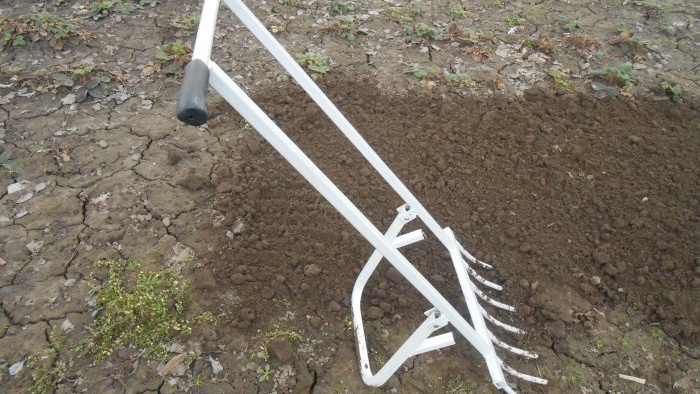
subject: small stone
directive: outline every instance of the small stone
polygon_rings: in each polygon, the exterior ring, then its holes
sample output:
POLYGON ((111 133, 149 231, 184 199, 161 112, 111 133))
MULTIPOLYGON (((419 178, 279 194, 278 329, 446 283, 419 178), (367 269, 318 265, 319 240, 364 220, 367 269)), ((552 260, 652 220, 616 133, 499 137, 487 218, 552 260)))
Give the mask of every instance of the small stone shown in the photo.
POLYGON ((618 272, 616 268, 613 264, 608 263, 603 267, 603 271, 607 274, 611 276, 613 276, 617 275, 618 272))
POLYGON ((526 253, 530 252, 533 248, 529 243, 524 243, 520 245, 519 250, 522 253, 526 253))
POLYGON ((320 317, 316 316, 312 316, 309 320, 310 325, 314 328, 316 328, 320 327, 322 323, 322 319, 320 317))
POLYGON ((233 191, 233 186, 230 182, 224 181, 225 182, 221 182, 216 188, 216 191, 219 193, 226 193, 231 191, 232 189, 233 191))
POLYGON ((250 308, 241 308, 238 313, 238 318, 242 321, 247 321, 249 322, 254 320, 256 316, 255 312, 250 308))
POLYGON ((690 393, 693 388, 693 382, 691 378, 692 377, 687 376, 677 380, 673 383, 673 388, 678 390, 682 392, 690 393))
POLYGON ((216 279, 214 273, 210 269, 202 268, 197 268, 193 274, 196 287, 200 289, 213 289, 217 288, 216 279))
POLYGON ((367 308, 367 312, 366 315, 369 320, 377 320, 381 319, 384 315, 384 311, 381 308, 374 306, 367 308))
POLYGON ((590 283, 595 286, 597 286, 601 284, 601 278, 598 276, 592 276, 590 279, 590 283))
POLYGON ((244 275, 241 273, 235 273, 230 276, 231 283, 235 285, 240 285, 246 282, 246 280, 245 275, 244 275))
POLYGON ((311 286, 306 283, 302 283, 300 287, 302 291, 307 292, 311 290, 311 286))
POLYGON ((273 288, 268 286, 262 289, 260 293, 261 297, 268 300, 273 298, 275 294, 275 292, 273 288))
POLYGON ((304 275, 308 277, 313 277, 317 276, 321 273, 321 269, 318 265, 314 264, 309 264, 304 267, 304 275))
POLYGON ((70 93, 61 99, 61 103, 64 105, 71 105, 75 103, 76 101, 76 95, 72 93, 70 93))
POLYGON ((33 254, 37 253, 40 250, 44 243, 43 241, 36 241, 34 240, 29 243, 25 245, 29 252, 33 254))
POLYGON ((19 361, 21 362, 16 363, 9 367, 9 372, 10 376, 14 376, 18 374, 24 367, 24 364, 26 360, 19 361))
POLYGON ((524 289, 529 289, 530 287, 530 283, 524 278, 522 278, 519 282, 520 286, 524 289))
POLYGON ((162 222, 165 227, 169 227, 171 223, 171 218, 168 216, 167 216, 162 219, 162 222))
POLYGON ((380 302, 379 307, 386 313, 391 313, 393 309, 392 305, 386 302, 380 302))
POLYGON ((438 274, 436 274, 431 276, 431 281, 432 279, 433 283, 444 283, 445 281, 444 277, 438 274))
POLYGON ((288 364, 293 361, 294 351, 291 345, 285 338, 281 337, 277 337, 269 341, 267 348, 268 351, 273 360, 277 360, 282 365, 288 364))
POLYGON ((233 239, 234 237, 234 233, 232 231, 228 230, 227 232, 226 230, 226 237, 230 239, 233 239))
POLYGON ((106 140, 101 140, 96 144, 102 148, 107 148, 109 146, 108 142, 104 141, 106 140))
POLYGON ((212 374, 215 375, 222 371, 224 369, 222 365, 218 360, 214 359, 209 355, 208 360, 212 368, 212 374))
POLYGON ((246 144, 251 154, 258 154, 261 150, 261 144, 259 139, 253 136, 252 136, 248 138, 247 137, 246 144))
POLYGON ((604 265, 609 263, 610 262, 610 258, 607 253, 604 252, 599 250, 597 250, 593 252, 593 258, 595 262, 601 265, 604 265))
POLYGON ((77 281, 75 278, 69 278, 64 282, 64 286, 67 287, 71 287, 75 285, 77 281))
POLYGON ((629 135, 628 138, 629 141, 635 144, 640 144, 643 142, 642 138, 636 135, 629 135))
POLYGON ((341 310, 343 308, 335 301, 331 301, 328 306, 328 309, 331 311, 336 312, 341 310))
POLYGON ((246 229, 246 225, 243 221, 239 219, 234 224, 232 228, 232 231, 234 235, 239 235, 244 233, 246 229))
POLYGON ((69 319, 65 319, 62 323, 61 325, 61 329, 64 333, 68 333, 74 329, 74 327, 72 323, 71 323, 69 319))
POLYGON ((386 277, 391 281, 395 283, 399 282, 403 277, 399 271, 394 267, 393 266, 389 268, 388 268, 386 272, 386 277))

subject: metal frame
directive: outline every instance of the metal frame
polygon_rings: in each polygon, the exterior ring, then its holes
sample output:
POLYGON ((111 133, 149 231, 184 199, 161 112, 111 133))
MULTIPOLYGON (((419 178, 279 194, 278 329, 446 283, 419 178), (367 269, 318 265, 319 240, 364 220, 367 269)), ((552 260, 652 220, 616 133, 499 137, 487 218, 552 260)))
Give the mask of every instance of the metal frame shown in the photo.
POLYGON ((486 320, 507 331, 522 333, 519 329, 498 321, 490 315, 479 305, 478 298, 502 309, 513 310, 510 306, 494 301, 475 286, 472 279, 498 291, 501 287, 480 277, 470 265, 490 266, 476 259, 459 244, 449 228, 442 228, 326 96, 241 0, 222 0, 239 19, 308 94, 399 196, 406 202, 398 211, 397 217, 386 233, 382 234, 352 202, 335 185, 210 57, 220 0, 204 0, 192 61, 203 61, 209 69, 209 84, 301 174, 358 231, 368 240, 375 250, 359 276, 352 293, 352 312, 362 379, 367 385, 378 386, 383 385, 408 357, 455 344, 452 332, 431 337, 432 333, 450 324, 481 354, 485 360, 493 385, 509 393, 515 393, 506 380, 504 372, 534 383, 547 384, 546 380, 517 372, 506 366, 496 353, 494 344, 530 358, 537 358, 535 354, 507 345, 496 338, 487 327, 486 320), (361 298, 364 287, 382 259, 386 259, 434 306, 426 314, 426 319, 375 375, 371 371, 361 312, 361 298), (403 225, 418 217, 450 253, 465 300, 471 324, 458 311, 414 266, 397 248, 423 239, 423 233, 419 230, 400 236, 403 225))

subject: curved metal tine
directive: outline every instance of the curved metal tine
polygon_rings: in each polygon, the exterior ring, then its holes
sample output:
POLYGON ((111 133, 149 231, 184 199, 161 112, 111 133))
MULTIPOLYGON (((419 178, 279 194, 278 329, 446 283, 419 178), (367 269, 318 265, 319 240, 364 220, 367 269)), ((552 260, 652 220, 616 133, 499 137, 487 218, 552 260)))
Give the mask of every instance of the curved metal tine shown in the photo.
POLYGON ((511 375, 523 380, 533 383, 544 385, 548 384, 548 380, 518 372, 504 363, 503 362, 501 366, 503 370, 511 375))
POLYGON ((494 268, 492 266, 477 259, 468 252, 462 247, 460 245, 460 250, 461 252, 470 262, 479 264, 484 268, 490 269, 494 268))
POLYGON ((505 349, 511 352, 528 358, 535 359, 539 357, 537 354, 528 351, 520 348, 515 347, 504 342, 500 340, 496 337, 489 331, 487 331, 488 335, 492 342, 500 347, 505 349))
POLYGON ((485 285, 486 286, 496 290, 500 291, 504 288, 503 287, 486 279, 481 276, 472 268, 469 265, 463 258, 462 260, 467 270, 472 277, 477 281, 485 285))
POLYGON ((477 287, 472 282, 471 286, 475 294, 484 301, 498 308, 513 312, 515 311, 515 308, 509 305, 500 302, 490 297, 484 293, 477 287))
POLYGON ((494 325, 499 327, 507 331, 517 334, 526 334, 527 332, 521 329, 502 322, 491 315, 482 307, 480 306, 480 310, 483 317, 485 318, 494 325))

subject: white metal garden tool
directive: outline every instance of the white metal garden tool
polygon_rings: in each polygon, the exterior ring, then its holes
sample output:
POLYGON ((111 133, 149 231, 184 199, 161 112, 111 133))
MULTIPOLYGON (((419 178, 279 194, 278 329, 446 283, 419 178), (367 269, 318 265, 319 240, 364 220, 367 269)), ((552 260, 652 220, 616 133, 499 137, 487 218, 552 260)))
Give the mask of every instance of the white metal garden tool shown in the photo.
POLYGON ((513 311, 512 307, 494 300, 476 286, 480 284, 495 290, 502 290, 500 286, 479 276, 473 267, 491 268, 467 252, 459 243, 450 229, 441 227, 425 208, 398 178, 283 47, 244 4, 241 0, 222 0, 307 93, 380 175, 404 201, 388 231, 384 235, 247 95, 210 57, 220 0, 205 0, 191 62, 187 65, 177 107, 177 115, 180 120, 195 126, 203 125, 208 119, 206 99, 209 84, 301 174, 375 249, 358 278, 352 292, 352 309, 361 376, 365 383, 372 386, 382 386, 409 357, 455 344, 452 332, 431 336, 435 332, 449 325, 466 339, 481 355, 485 361, 493 384, 508 393, 515 392, 506 380, 504 372, 530 382, 546 384, 546 380, 518 372, 507 366, 497 354, 494 345, 529 358, 537 358, 536 354, 509 345, 496 338, 485 322, 504 330, 515 333, 523 333, 519 329, 499 321, 487 312, 480 304, 480 300, 497 308, 513 311), (382 259, 386 259, 433 307, 425 313, 426 319, 375 374, 371 370, 362 318, 361 299, 364 287, 382 259), (468 314, 464 316, 431 284, 399 250, 403 246, 423 240, 422 230, 401 234, 402 227, 417 217, 449 252, 455 269, 468 314))

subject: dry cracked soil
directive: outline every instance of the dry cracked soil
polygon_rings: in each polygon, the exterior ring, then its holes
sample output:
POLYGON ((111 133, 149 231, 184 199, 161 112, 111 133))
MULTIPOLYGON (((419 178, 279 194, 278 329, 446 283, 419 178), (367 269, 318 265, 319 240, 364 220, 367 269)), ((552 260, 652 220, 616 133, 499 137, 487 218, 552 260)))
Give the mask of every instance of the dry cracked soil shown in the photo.
MULTIPOLYGON (((200 2, 55 0, 26 2, 0 1, 0 166, 0 390, 4 392, 109 393, 192 392, 215 393, 494 393, 483 359, 460 337, 456 345, 410 358, 384 386, 374 389, 361 383, 349 310, 352 285, 373 249, 293 168, 216 94, 210 94, 208 124, 197 128, 176 121, 175 103, 196 28, 200 2), (95 303, 113 279, 96 261, 139 261, 143 270, 176 272, 191 298, 184 315, 216 317, 196 320, 191 331, 168 337, 166 357, 147 359, 142 348, 126 344, 103 360, 79 352, 78 344, 93 334, 95 321, 108 312, 95 303)), ((516 313, 494 312, 501 320, 528 330, 526 335, 497 334, 508 342, 540 354, 534 361, 503 356, 514 368, 549 379, 547 387, 510 379, 519 393, 700 393, 700 198, 699 4, 692 1, 502 1, 376 1, 278 0, 246 3, 292 54, 297 55, 319 85, 442 225, 450 227, 467 250, 495 267, 480 274, 506 287, 501 294, 489 294, 516 307, 516 313)), ((222 5, 212 56, 334 181, 381 231, 389 226, 402 202, 372 169, 232 15, 222 5)), ((379 368, 423 319, 422 312, 431 307, 396 270, 383 261, 366 288, 363 303, 373 369, 379 368)), ((450 258, 430 235, 404 251, 419 270, 457 306, 462 302, 450 258)))

